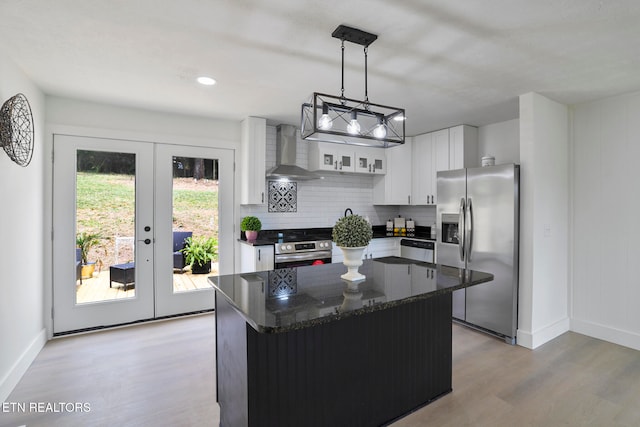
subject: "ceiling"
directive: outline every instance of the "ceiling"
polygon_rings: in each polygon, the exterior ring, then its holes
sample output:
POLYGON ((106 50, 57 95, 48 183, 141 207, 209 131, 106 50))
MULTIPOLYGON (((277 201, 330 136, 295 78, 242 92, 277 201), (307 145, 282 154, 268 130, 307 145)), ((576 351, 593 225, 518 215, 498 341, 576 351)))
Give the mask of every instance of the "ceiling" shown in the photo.
MULTIPOLYGON (((518 117, 518 95, 534 91, 562 103, 573 104, 640 89, 640 3, 636 0, 430 0, 389 1, 385 0, 142 0, 0 0, 0 51, 12 59, 46 94, 165 112, 237 120, 250 116, 266 117, 270 124, 285 123, 299 125, 301 103, 314 91, 340 95, 340 42, 330 34, 341 23, 379 35, 370 47, 368 57, 368 89, 370 102, 406 108, 408 136, 463 123, 479 126, 518 117), (210 75, 219 82, 208 88, 195 82, 199 75, 210 75)), ((345 97, 364 99, 364 56, 361 45, 345 44, 345 97)))

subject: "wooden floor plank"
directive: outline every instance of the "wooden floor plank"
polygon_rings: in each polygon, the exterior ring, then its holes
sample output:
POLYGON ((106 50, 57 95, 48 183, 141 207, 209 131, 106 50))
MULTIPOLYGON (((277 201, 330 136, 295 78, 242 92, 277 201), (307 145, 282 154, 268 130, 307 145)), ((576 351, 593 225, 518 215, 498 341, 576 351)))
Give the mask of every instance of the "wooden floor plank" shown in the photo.
MULTIPOLYGON (((52 340, 48 342, 6 402, 88 402, 92 408, 90 413, 0 413, 0 426, 171 426, 218 426, 220 410, 215 402, 215 342, 213 314, 206 314, 52 340)), ((396 422, 393 426, 481 427, 571 426, 602 426, 635 427, 640 425, 640 352, 570 332, 563 335, 533 351, 517 346, 510 346, 501 341, 460 326, 453 325, 453 392, 396 422)))

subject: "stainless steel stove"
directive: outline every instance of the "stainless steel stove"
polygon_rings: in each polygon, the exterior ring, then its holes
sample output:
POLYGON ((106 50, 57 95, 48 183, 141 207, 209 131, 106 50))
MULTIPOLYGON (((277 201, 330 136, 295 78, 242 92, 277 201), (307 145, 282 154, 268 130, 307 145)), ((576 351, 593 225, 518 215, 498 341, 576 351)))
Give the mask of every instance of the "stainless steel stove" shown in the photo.
MULTIPOLYGON (((299 241, 294 237, 282 238, 275 245, 275 256, 274 260, 276 269, 281 268, 293 267, 331 263, 332 247, 332 241, 324 239, 314 240, 299 241)), ((303 236, 308 239, 312 236, 303 236)))

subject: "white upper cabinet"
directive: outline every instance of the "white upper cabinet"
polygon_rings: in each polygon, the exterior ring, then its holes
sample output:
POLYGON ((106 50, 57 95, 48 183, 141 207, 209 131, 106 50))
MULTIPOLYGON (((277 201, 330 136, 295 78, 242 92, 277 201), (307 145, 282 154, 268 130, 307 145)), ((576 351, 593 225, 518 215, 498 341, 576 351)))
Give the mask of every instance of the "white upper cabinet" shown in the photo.
POLYGON ((346 147, 342 145, 333 143, 325 143, 311 142, 309 146, 309 170, 313 171, 318 170, 340 172, 355 172, 354 159, 355 152, 352 147, 346 147))
POLYGON ((386 157, 384 149, 376 148, 369 148, 361 147, 356 150, 355 157, 355 164, 356 172, 362 173, 379 174, 386 174, 386 157))
POLYGON ((265 191, 266 186, 265 182, 266 164, 266 119, 254 117, 249 117, 242 122, 241 127, 240 166, 240 172, 239 177, 241 187, 240 204, 263 204, 266 202, 265 191))
POLYGON ((387 165, 387 175, 374 177, 373 198, 373 204, 378 205, 407 205, 411 203, 411 190, 412 138, 406 138, 403 145, 391 148, 385 150, 387 165))
POLYGON ((449 129, 449 169, 452 170, 470 167, 475 167, 479 166, 478 151, 478 128, 466 125, 461 125, 449 129))
POLYGON ((309 146, 309 159, 308 168, 312 171, 320 170, 330 172, 374 174, 386 174, 386 162, 385 150, 376 148, 371 148, 345 144, 315 142, 311 142, 309 146))
POLYGON ((477 128, 466 125, 461 125, 456 127, 420 135, 414 137, 412 161, 412 205, 437 205, 437 172, 477 166, 478 162, 477 133, 477 128))

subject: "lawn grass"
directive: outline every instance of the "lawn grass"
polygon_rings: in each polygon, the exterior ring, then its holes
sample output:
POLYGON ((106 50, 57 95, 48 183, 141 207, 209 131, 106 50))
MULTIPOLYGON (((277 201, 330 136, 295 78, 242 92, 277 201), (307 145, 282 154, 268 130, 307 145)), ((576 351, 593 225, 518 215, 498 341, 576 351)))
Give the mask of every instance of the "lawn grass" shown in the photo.
MULTIPOLYGON (((77 232, 99 233, 103 237, 100 244, 89 252, 89 260, 100 259, 106 266, 122 260, 114 260, 115 236, 135 236, 135 182, 134 175, 109 174, 78 172, 76 186, 77 232)), ((173 229, 192 231, 194 236, 218 237, 218 199, 217 182, 196 182, 188 178, 174 178, 173 229)))

